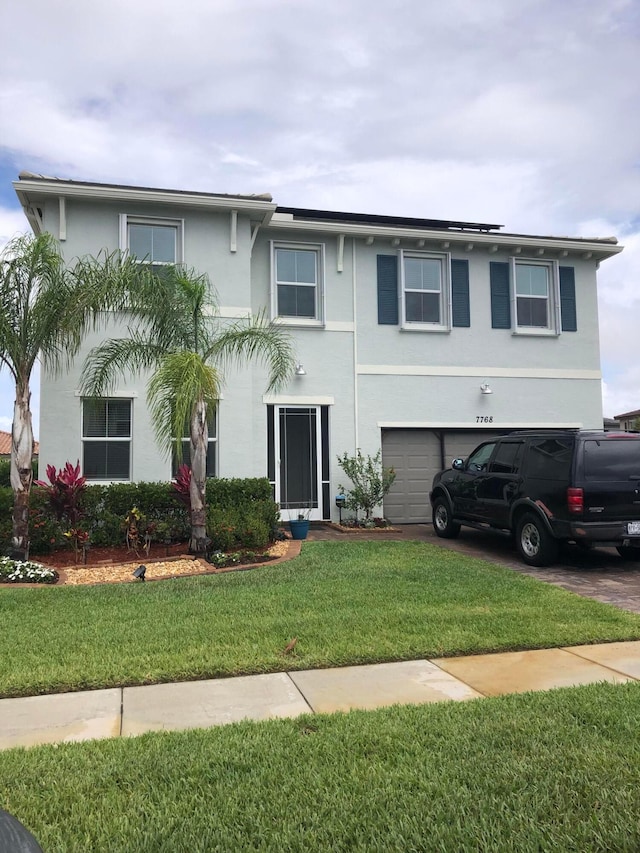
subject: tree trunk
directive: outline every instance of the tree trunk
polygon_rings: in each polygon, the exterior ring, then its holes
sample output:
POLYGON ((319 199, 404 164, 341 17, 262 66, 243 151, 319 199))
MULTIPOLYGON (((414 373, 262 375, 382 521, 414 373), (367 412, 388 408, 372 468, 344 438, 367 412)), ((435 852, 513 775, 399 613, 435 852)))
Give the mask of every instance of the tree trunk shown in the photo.
POLYGON ((12 545, 13 555, 21 559, 28 559, 29 551, 29 509, 30 493, 33 476, 32 464, 33 454, 33 442, 32 419, 30 407, 30 392, 28 383, 24 384, 18 383, 16 390, 16 396, 12 429, 12 443, 10 469, 10 480, 14 495, 14 503, 12 521, 12 545))
POLYGON ((203 401, 199 401, 191 421, 190 435, 191 470, 190 493, 191 533, 190 548, 191 553, 201 553, 206 552, 210 544, 206 529, 206 461, 208 445, 208 431, 206 405, 203 401))

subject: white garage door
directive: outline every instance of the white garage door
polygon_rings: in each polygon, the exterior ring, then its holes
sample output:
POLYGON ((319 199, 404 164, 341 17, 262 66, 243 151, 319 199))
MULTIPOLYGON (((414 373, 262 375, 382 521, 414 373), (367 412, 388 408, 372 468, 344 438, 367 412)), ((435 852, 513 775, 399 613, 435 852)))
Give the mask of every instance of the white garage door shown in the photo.
POLYGON ((393 467, 396 472, 396 478, 384 502, 384 515, 391 523, 424 523, 431 520, 429 495, 434 475, 442 470, 441 435, 444 443, 444 453, 445 467, 449 467, 455 457, 466 458, 477 445, 502 433, 498 431, 477 430, 467 431, 435 431, 420 429, 390 429, 382 431, 382 459, 384 467, 393 467))

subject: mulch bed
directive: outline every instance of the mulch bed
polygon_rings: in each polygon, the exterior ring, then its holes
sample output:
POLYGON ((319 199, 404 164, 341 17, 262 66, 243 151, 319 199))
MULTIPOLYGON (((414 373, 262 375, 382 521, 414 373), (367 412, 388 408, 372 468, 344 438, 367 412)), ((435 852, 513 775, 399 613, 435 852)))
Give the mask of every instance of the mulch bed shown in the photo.
MULTIPOLYGON (((124 546, 112 548, 93 548, 88 555, 88 564, 76 563, 74 553, 60 552, 32 559, 58 572, 60 578, 55 586, 82 585, 91 585, 107 583, 141 583, 132 574, 136 567, 142 564, 146 567, 145 581, 164 580, 180 577, 252 570, 265 563, 274 564, 293 558, 300 553, 300 542, 287 541, 277 542, 252 563, 236 564, 223 567, 214 566, 203 559, 187 554, 188 542, 169 546, 170 555, 167 557, 165 546, 151 547, 149 557, 142 551, 139 556, 124 546), (155 550, 162 552, 159 556, 153 556, 155 550)), ((19 583, 2 585, 13 587, 43 588, 54 584, 19 583)))
POLYGON ((31 556, 32 560, 48 567, 56 569, 73 568, 80 568, 85 565, 92 566, 108 563, 140 563, 146 560, 155 560, 169 558, 187 554, 189 549, 189 542, 182 542, 169 545, 152 544, 148 555, 142 548, 137 552, 127 549, 126 545, 115 546, 93 547, 87 550, 85 564, 80 553, 78 560, 72 549, 56 551, 48 554, 31 556))

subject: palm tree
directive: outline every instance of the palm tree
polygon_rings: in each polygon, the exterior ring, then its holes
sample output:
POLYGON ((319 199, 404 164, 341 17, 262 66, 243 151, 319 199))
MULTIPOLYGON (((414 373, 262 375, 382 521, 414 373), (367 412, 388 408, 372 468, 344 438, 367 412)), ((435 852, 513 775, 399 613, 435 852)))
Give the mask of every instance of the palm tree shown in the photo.
POLYGON ((169 455, 173 447, 179 461, 182 457, 182 440, 187 429, 189 437, 191 469, 190 492, 191 531, 190 550, 196 553, 205 551, 209 544, 206 531, 206 463, 209 416, 215 412, 224 380, 224 371, 229 364, 257 360, 267 365, 269 375, 267 390, 275 390, 283 385, 293 374, 294 356, 290 339, 283 328, 271 322, 262 313, 253 319, 225 324, 219 318, 217 299, 206 276, 180 267, 163 267, 160 274, 148 278, 129 293, 127 337, 107 340, 90 351, 85 363, 81 380, 82 392, 92 397, 101 397, 112 388, 117 377, 129 372, 152 371, 147 386, 147 399, 158 445, 169 455))
POLYGON ((12 526, 12 547, 15 555, 28 556, 29 540, 29 504, 32 481, 33 439, 30 380, 36 360, 40 359, 45 369, 56 372, 69 363, 78 350, 89 324, 100 322, 100 309, 120 307, 124 293, 131 291, 133 280, 140 277, 139 267, 130 260, 116 254, 97 259, 79 259, 71 266, 65 266, 56 240, 47 233, 38 236, 20 236, 8 242, 0 253, 0 369, 7 368, 15 381, 15 397, 12 433, 10 480, 14 495, 12 526))

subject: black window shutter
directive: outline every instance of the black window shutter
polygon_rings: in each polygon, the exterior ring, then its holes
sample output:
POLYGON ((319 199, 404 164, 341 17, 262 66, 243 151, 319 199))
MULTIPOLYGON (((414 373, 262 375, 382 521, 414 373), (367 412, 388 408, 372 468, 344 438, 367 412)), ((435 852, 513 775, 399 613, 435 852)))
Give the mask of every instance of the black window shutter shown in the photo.
POLYGON ((576 305, 575 282, 575 271, 573 267, 561 267, 559 269, 560 295, 561 319, 561 325, 562 331, 577 331, 577 318, 576 305))
POLYGON ((470 327, 469 277, 469 264, 467 260, 457 260, 455 259, 451 261, 451 289, 452 311, 452 325, 455 327, 470 327))
POLYGON ((378 324, 398 325, 398 291, 397 256, 393 255, 377 255, 377 286, 378 308, 378 324))
POLYGON ((503 329, 511 329, 510 301, 509 276, 509 262, 490 262, 490 269, 491 306, 492 328, 503 329))

